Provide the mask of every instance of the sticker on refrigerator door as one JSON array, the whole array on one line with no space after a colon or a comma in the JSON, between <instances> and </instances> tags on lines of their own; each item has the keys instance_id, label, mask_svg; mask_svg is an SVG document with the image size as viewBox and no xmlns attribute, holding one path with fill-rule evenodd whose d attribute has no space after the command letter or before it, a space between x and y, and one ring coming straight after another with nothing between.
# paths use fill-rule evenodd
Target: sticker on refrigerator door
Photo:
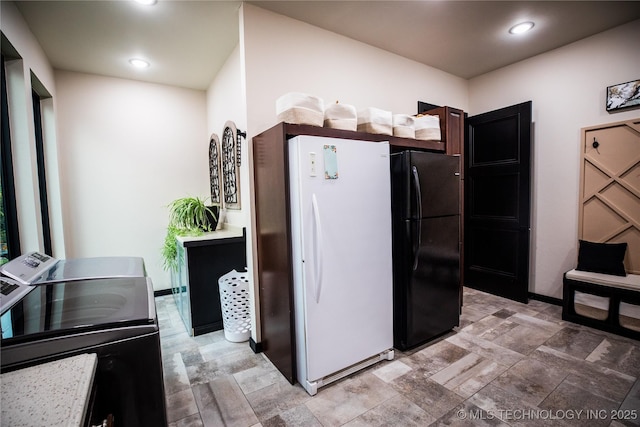
<instances>
[{"instance_id":1,"label":"sticker on refrigerator door","mask_svg":"<svg viewBox=\"0 0 640 427\"><path fill-rule=\"evenodd\" d=\"M324 145L323 149L324 157L325 179L338 179L337 154L337 149L335 145Z\"/></svg>"}]
</instances>

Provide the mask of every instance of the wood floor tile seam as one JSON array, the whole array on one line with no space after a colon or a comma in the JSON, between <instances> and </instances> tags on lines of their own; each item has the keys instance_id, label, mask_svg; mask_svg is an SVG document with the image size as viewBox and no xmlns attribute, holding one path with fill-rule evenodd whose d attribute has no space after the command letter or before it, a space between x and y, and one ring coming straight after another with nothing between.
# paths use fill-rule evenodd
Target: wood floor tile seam
<instances>
[{"instance_id":1,"label":"wood floor tile seam","mask_svg":"<svg viewBox=\"0 0 640 427\"><path fill-rule=\"evenodd\" d=\"M339 425L343 426L350 423L359 418L364 416L364 415L373 411L383 405L387 402L400 396L399 392L397 395L391 396L385 399L374 406L368 409L364 412L354 416L350 419L346 421ZM325 426L320 419L316 416L316 419L324 426ZM308 402L304 405L308 407Z\"/></svg>"},{"instance_id":2,"label":"wood floor tile seam","mask_svg":"<svg viewBox=\"0 0 640 427\"><path fill-rule=\"evenodd\" d=\"M511 366L526 357L526 356L514 351L495 343L473 335L462 332L446 339L451 343L462 347L481 356L500 362L505 365ZM512 363L509 363L501 357L507 357L507 356L513 359ZM473 344L468 347L458 344L459 343L469 343ZM502 353L500 357L494 353L499 350ZM494 357L501 358L497 361Z\"/></svg>"},{"instance_id":3,"label":"wood floor tile seam","mask_svg":"<svg viewBox=\"0 0 640 427\"><path fill-rule=\"evenodd\" d=\"M566 360L576 359L571 363L584 366L584 368L579 368L575 366L571 367L572 372L579 376L586 378L591 378L595 373L604 375L605 376L610 376L612 375L622 380L637 381L638 377L631 376L622 372L586 360L580 359L544 345L536 349L550 354L554 354L558 357L565 357Z\"/></svg>"},{"instance_id":4,"label":"wood floor tile seam","mask_svg":"<svg viewBox=\"0 0 640 427\"><path fill-rule=\"evenodd\" d=\"M429 378L437 382L442 385L445 385L455 380L456 384L460 381L465 381L469 376L474 374L475 368L482 364L483 365L492 361L474 353L467 355L445 368L430 376ZM455 375L451 371L458 371Z\"/></svg>"},{"instance_id":5,"label":"wood floor tile seam","mask_svg":"<svg viewBox=\"0 0 640 427\"><path fill-rule=\"evenodd\" d=\"M505 392L509 396L511 395L509 391L503 389L492 382L467 399L469 403L490 414L489 419L498 419L507 426L511 426L530 425L526 423L524 425L518 418L525 418L529 417L533 418L538 414L545 416L544 411L539 405L535 405L524 401L520 401L518 406L511 407L509 406L493 406L489 407L481 402L483 393L492 397L492 402L504 404L509 402L503 402L493 399L497 398L495 390L490 390L494 387ZM552 422L552 426L565 425L562 420ZM541 424L534 421L531 423L535 426L540 425L548 425L543 423ZM514 418L512 421L510 418Z\"/></svg>"},{"instance_id":6,"label":"wood floor tile seam","mask_svg":"<svg viewBox=\"0 0 640 427\"><path fill-rule=\"evenodd\" d=\"M567 377L569 375L568 373L564 375L560 381L557 381L557 383L554 387L549 390L541 400L540 398L540 402L534 405L537 408L539 408L539 404L543 402L548 396L554 392ZM490 384L503 390L508 393L512 393L511 391L506 389L500 385L499 381L494 380ZM525 381L530 381L526 378L521 377L517 374L512 374L520 378Z\"/></svg>"},{"instance_id":7,"label":"wood floor tile seam","mask_svg":"<svg viewBox=\"0 0 640 427\"><path fill-rule=\"evenodd\" d=\"M621 396L617 399L614 399L611 393L600 393L595 390L591 388L582 387L578 381L573 381L573 376L572 378L570 373L564 381L570 384L583 390L587 393L595 395L608 400L620 406L633 388L633 383L630 384L623 396ZM577 375L578 374L572 374Z\"/></svg>"}]
</instances>

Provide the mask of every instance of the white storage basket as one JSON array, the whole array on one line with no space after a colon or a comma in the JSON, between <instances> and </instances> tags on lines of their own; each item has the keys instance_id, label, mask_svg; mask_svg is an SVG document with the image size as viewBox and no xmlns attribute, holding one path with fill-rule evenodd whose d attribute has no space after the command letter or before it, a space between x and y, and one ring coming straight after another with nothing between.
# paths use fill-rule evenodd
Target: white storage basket
<instances>
[{"instance_id":1,"label":"white storage basket","mask_svg":"<svg viewBox=\"0 0 640 427\"><path fill-rule=\"evenodd\" d=\"M393 114L393 135L395 136L414 139L415 137L415 132L414 117L410 115L406 114Z\"/></svg>"},{"instance_id":2,"label":"white storage basket","mask_svg":"<svg viewBox=\"0 0 640 427\"><path fill-rule=\"evenodd\" d=\"M334 104L328 105L325 110L324 127L352 131L357 131L357 114L356 109L354 106L347 104L341 104L337 102Z\"/></svg>"},{"instance_id":3,"label":"white storage basket","mask_svg":"<svg viewBox=\"0 0 640 427\"><path fill-rule=\"evenodd\" d=\"M324 117L324 102L321 98L302 93L292 92L281 96L276 101L276 108L277 120L285 123L310 125L323 127Z\"/></svg>"},{"instance_id":4,"label":"white storage basket","mask_svg":"<svg viewBox=\"0 0 640 427\"><path fill-rule=\"evenodd\" d=\"M357 125L357 130L361 132L372 133L377 134L392 135L392 112L372 107L370 107L358 112Z\"/></svg>"},{"instance_id":5,"label":"white storage basket","mask_svg":"<svg viewBox=\"0 0 640 427\"><path fill-rule=\"evenodd\" d=\"M242 342L247 341L250 337L251 326L249 296L249 276L247 272L239 273L235 269L219 278L219 285L220 299L222 311L225 338L229 341L234 342Z\"/></svg>"},{"instance_id":6,"label":"white storage basket","mask_svg":"<svg viewBox=\"0 0 640 427\"><path fill-rule=\"evenodd\" d=\"M415 138L421 140L428 140L441 141L441 133L439 115L419 115L414 118L415 132Z\"/></svg>"}]
</instances>

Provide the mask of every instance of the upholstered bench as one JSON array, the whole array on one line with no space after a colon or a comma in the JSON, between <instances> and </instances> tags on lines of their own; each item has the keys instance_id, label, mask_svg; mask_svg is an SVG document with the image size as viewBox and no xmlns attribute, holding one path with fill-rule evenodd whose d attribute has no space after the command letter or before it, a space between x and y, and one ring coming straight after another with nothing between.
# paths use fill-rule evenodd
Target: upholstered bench
<instances>
[{"instance_id":1,"label":"upholstered bench","mask_svg":"<svg viewBox=\"0 0 640 427\"><path fill-rule=\"evenodd\" d=\"M565 320L636 339L640 339L640 275L632 274L621 276L583 271L574 269L565 273L563 279L563 305L562 318Z\"/></svg>"}]
</instances>

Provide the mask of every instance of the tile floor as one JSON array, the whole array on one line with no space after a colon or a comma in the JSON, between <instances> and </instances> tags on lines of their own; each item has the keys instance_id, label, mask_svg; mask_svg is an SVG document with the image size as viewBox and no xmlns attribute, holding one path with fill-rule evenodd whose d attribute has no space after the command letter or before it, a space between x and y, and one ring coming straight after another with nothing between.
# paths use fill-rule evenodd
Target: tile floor
<instances>
[{"instance_id":1,"label":"tile floor","mask_svg":"<svg viewBox=\"0 0 640 427\"><path fill-rule=\"evenodd\" d=\"M397 427L437 425L474 426L535 426L539 425L580 426L609 426L640 425L640 342L562 321L560 307L533 300L526 305L466 288L460 328L435 342L408 352L396 351L394 360L382 362L322 389L312 398L298 385L291 386L262 354L254 354L247 343L238 344L227 342L222 331L194 337L187 336L171 295L158 297L156 301L161 330L168 416L171 427L202 426L393 426Z\"/></svg>"}]
</instances>

